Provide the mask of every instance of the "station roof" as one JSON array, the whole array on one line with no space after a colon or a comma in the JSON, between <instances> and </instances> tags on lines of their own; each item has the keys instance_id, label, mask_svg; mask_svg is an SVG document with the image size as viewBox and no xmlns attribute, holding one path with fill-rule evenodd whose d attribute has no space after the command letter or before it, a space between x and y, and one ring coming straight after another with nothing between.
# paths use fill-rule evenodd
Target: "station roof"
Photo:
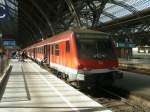
<instances>
[{"instance_id":1,"label":"station roof","mask_svg":"<svg viewBox=\"0 0 150 112\"><path fill-rule=\"evenodd\" d=\"M18 1L16 0L0 0L0 32L4 33L2 34L4 35L11 36L15 36L17 32L17 25L18 19L17 21L18 17Z\"/></svg>"},{"instance_id":2,"label":"station roof","mask_svg":"<svg viewBox=\"0 0 150 112\"><path fill-rule=\"evenodd\" d=\"M136 13L140 13L139 12L148 8L150 8L150 0L118 0L114 1L112 3L108 3L106 4L104 10L102 11L106 11L104 12L111 14L112 16L107 15L102 13L101 18L100 16L100 21L105 22L111 21L117 18L121 18L125 16L131 15ZM113 3L115 4L112 4Z\"/></svg>"},{"instance_id":3,"label":"station roof","mask_svg":"<svg viewBox=\"0 0 150 112\"><path fill-rule=\"evenodd\" d=\"M123 34L128 32L133 33L146 32L150 30L149 25L150 21L149 17L150 7L150 0L41 0L0 0L0 6L5 7L6 18L1 19L0 28L4 34L8 35L9 34L16 35L18 42L25 42L25 40L29 44L34 43L36 41L40 39L49 37L50 36L66 30L72 27L86 27L89 29L96 29L107 32L113 33L115 32ZM1 8L0 12L2 12L4 8ZM128 25L132 23L134 25ZM31 41L29 43L27 41Z\"/></svg>"}]
</instances>

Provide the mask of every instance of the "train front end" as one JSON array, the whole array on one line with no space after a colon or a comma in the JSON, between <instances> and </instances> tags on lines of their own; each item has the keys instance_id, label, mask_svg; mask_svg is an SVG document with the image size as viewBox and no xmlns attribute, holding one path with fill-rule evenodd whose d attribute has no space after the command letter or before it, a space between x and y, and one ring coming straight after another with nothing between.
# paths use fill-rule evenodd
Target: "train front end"
<instances>
[{"instance_id":1,"label":"train front end","mask_svg":"<svg viewBox=\"0 0 150 112\"><path fill-rule=\"evenodd\" d=\"M101 33L77 33L75 34L76 48L78 61L77 70L78 68L77 80L79 80L81 82L87 83L87 85L90 84L90 86L107 86L112 85L115 80L115 79L123 77L122 76L122 75L118 70L118 61L115 50L115 47L113 43L112 39L109 38L107 34Z\"/></svg>"}]
</instances>

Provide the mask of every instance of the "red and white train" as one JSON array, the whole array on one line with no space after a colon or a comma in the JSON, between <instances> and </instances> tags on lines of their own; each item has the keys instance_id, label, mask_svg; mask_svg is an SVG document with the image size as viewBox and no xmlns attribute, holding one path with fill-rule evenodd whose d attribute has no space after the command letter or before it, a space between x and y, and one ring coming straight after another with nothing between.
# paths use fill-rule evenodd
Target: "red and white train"
<instances>
[{"instance_id":1,"label":"red and white train","mask_svg":"<svg viewBox=\"0 0 150 112\"><path fill-rule=\"evenodd\" d=\"M114 80L121 77L117 69L118 65L118 62L113 41L109 37L108 35L102 32L95 31L89 30L70 30L52 37L48 39L44 40L29 47L25 48L25 52L27 53L27 56L38 62L43 62L43 60L47 59L46 62L50 68L51 68L57 71L59 75L67 80L75 82L83 82L92 85L100 85L98 86L104 85L111 84L115 81Z\"/></svg>"}]
</instances>

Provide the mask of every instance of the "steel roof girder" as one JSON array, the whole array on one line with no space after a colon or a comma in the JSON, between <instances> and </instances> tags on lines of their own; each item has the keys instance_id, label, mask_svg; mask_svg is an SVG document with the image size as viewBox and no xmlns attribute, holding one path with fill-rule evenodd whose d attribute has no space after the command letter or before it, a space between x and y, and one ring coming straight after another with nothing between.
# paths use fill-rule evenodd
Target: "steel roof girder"
<instances>
[{"instance_id":1,"label":"steel roof girder","mask_svg":"<svg viewBox=\"0 0 150 112\"><path fill-rule=\"evenodd\" d=\"M36 7L38 11L42 14L46 21L53 35L55 34L54 29L51 22L50 21L45 13L34 0L29 1Z\"/></svg>"},{"instance_id":2,"label":"steel roof girder","mask_svg":"<svg viewBox=\"0 0 150 112\"><path fill-rule=\"evenodd\" d=\"M81 23L79 15L76 11L76 10L73 4L72 0L65 0L65 1L68 6L70 11L73 15L74 17L75 15L75 19L78 27L81 27Z\"/></svg>"},{"instance_id":3,"label":"steel roof girder","mask_svg":"<svg viewBox=\"0 0 150 112\"><path fill-rule=\"evenodd\" d=\"M26 17L30 19L29 22L30 20L32 25L33 24L37 29L40 33L41 37L44 38L44 35L41 29L38 24L34 21L30 15L28 15L28 13L22 9L21 9L23 13L25 16Z\"/></svg>"},{"instance_id":4,"label":"steel roof girder","mask_svg":"<svg viewBox=\"0 0 150 112\"><path fill-rule=\"evenodd\" d=\"M122 1L110 0L107 2L112 3L121 7L122 7L127 10L133 13L137 13L138 12L136 8L130 5L129 5Z\"/></svg>"}]
</instances>

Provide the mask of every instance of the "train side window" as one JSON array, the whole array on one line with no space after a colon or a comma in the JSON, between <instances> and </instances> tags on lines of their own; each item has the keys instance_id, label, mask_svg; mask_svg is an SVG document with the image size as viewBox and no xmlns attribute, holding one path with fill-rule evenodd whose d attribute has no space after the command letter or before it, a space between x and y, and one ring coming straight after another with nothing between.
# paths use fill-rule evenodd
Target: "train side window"
<instances>
[{"instance_id":1,"label":"train side window","mask_svg":"<svg viewBox=\"0 0 150 112\"><path fill-rule=\"evenodd\" d=\"M47 48L48 54L52 53L50 51L50 47L52 46L48 45Z\"/></svg>"},{"instance_id":2,"label":"train side window","mask_svg":"<svg viewBox=\"0 0 150 112\"><path fill-rule=\"evenodd\" d=\"M54 55L54 45L51 45L52 55Z\"/></svg>"},{"instance_id":3,"label":"train side window","mask_svg":"<svg viewBox=\"0 0 150 112\"><path fill-rule=\"evenodd\" d=\"M42 46L42 53L44 53L44 46Z\"/></svg>"},{"instance_id":4,"label":"train side window","mask_svg":"<svg viewBox=\"0 0 150 112\"><path fill-rule=\"evenodd\" d=\"M59 54L59 45L57 43L55 46L55 55L58 56Z\"/></svg>"},{"instance_id":5,"label":"train side window","mask_svg":"<svg viewBox=\"0 0 150 112\"><path fill-rule=\"evenodd\" d=\"M70 52L70 42L68 41L66 41L66 52Z\"/></svg>"}]
</instances>

